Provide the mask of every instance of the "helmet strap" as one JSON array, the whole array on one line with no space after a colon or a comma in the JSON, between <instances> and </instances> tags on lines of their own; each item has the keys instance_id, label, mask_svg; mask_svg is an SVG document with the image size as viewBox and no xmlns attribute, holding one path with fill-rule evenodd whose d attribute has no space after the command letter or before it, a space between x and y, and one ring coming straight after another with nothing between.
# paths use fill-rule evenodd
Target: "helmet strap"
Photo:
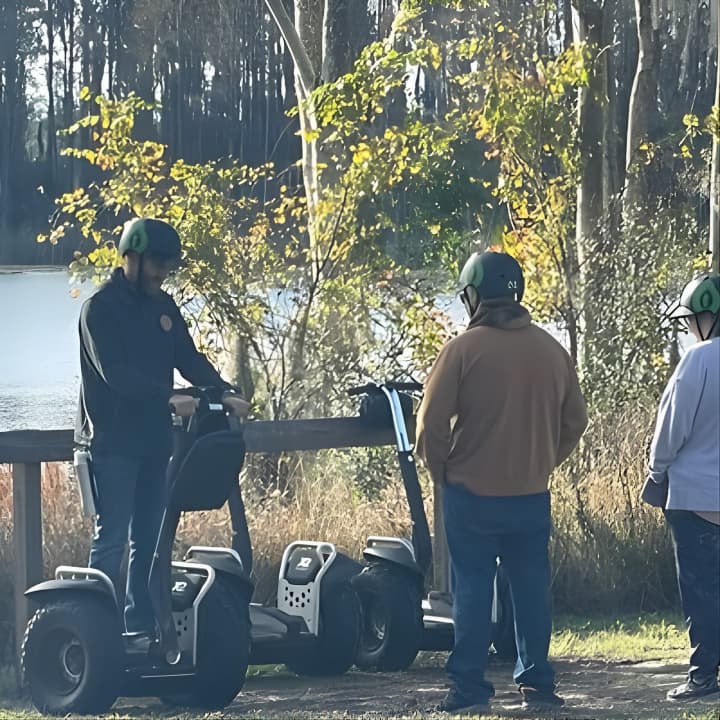
<instances>
[{"instance_id":1,"label":"helmet strap","mask_svg":"<svg viewBox=\"0 0 720 720\"><path fill-rule=\"evenodd\" d=\"M136 287L139 293L143 293L143 280L144 258L144 253L139 253L138 268L136 282Z\"/></svg>"},{"instance_id":2,"label":"helmet strap","mask_svg":"<svg viewBox=\"0 0 720 720\"><path fill-rule=\"evenodd\" d=\"M710 339L716 336L718 329L718 322L720 319L720 312L715 314L713 322L708 333L707 337L703 337L702 330L699 328L701 336L703 341Z\"/></svg>"},{"instance_id":3,"label":"helmet strap","mask_svg":"<svg viewBox=\"0 0 720 720\"><path fill-rule=\"evenodd\" d=\"M716 332L719 328L718 323L720 320L720 311L714 315L713 322L706 337L701 326L700 317L699 313L694 315L695 322L701 341L705 341L712 338L716 336Z\"/></svg>"},{"instance_id":4,"label":"helmet strap","mask_svg":"<svg viewBox=\"0 0 720 720\"><path fill-rule=\"evenodd\" d=\"M461 292L461 299L470 319L475 313L480 303L479 291L471 285L467 285ZM470 292L469 288L472 288L474 292ZM475 300L473 301L473 295L475 296Z\"/></svg>"}]
</instances>

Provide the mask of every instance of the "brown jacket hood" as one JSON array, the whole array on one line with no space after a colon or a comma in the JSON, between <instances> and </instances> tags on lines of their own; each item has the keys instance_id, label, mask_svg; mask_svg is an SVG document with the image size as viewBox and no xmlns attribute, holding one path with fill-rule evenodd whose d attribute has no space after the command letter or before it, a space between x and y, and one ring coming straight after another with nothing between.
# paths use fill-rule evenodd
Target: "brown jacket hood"
<instances>
[{"instance_id":1,"label":"brown jacket hood","mask_svg":"<svg viewBox=\"0 0 720 720\"><path fill-rule=\"evenodd\" d=\"M488 326L506 330L513 330L529 326L531 322L531 316L526 308L513 300L505 299L494 299L481 302L468 323L468 329L481 326Z\"/></svg>"}]
</instances>

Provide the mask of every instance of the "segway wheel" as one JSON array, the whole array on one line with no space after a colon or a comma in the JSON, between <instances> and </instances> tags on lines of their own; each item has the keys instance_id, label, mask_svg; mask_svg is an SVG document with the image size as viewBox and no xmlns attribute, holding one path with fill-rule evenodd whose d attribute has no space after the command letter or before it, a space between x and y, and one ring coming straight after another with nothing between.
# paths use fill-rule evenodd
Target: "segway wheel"
<instances>
[{"instance_id":1,"label":"segway wheel","mask_svg":"<svg viewBox=\"0 0 720 720\"><path fill-rule=\"evenodd\" d=\"M119 695L122 678L122 661L123 655L119 617L115 608L109 603L93 597L51 602L36 611L27 625L21 649L21 663L23 678L35 706L41 713L54 715L79 714L101 714L109 710Z\"/></svg>"},{"instance_id":2,"label":"segway wheel","mask_svg":"<svg viewBox=\"0 0 720 720\"><path fill-rule=\"evenodd\" d=\"M362 621L362 608L357 594L349 583L345 582L322 596L319 622L320 626L317 640L314 646L286 663L289 669L301 676L338 676L348 671L354 663L360 640Z\"/></svg>"},{"instance_id":3,"label":"segway wheel","mask_svg":"<svg viewBox=\"0 0 720 720\"><path fill-rule=\"evenodd\" d=\"M206 596L202 599L198 615L197 656L196 672L194 676L183 681L184 692L163 695L161 699L167 704L176 707L185 707L210 711L222 709L232 702L244 685L250 656L250 625L249 607L251 590L242 583L231 582L218 575Z\"/></svg>"},{"instance_id":4,"label":"segway wheel","mask_svg":"<svg viewBox=\"0 0 720 720\"><path fill-rule=\"evenodd\" d=\"M510 585L502 566L498 566L496 580L498 611L497 622L492 625L492 644L497 658L502 661L515 662L517 658L517 652L514 623L514 613Z\"/></svg>"},{"instance_id":5,"label":"segway wheel","mask_svg":"<svg viewBox=\"0 0 720 720\"><path fill-rule=\"evenodd\" d=\"M359 648L355 661L357 667L364 670L393 671L405 670L412 664L419 650L422 638L423 624L421 585L419 578L411 573L385 563L378 563L369 566L353 579L353 585L361 600L363 611L363 624Z\"/></svg>"}]
</instances>

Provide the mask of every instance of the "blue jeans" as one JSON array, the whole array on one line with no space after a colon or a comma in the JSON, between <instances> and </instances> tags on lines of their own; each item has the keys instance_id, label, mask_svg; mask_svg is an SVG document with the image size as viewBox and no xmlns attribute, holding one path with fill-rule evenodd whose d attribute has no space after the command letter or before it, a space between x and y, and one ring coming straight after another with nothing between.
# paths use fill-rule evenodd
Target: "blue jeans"
<instances>
[{"instance_id":1,"label":"blue jeans","mask_svg":"<svg viewBox=\"0 0 720 720\"><path fill-rule=\"evenodd\" d=\"M671 530L675 554L676 568L682 608L688 624L691 649L689 678L700 683L717 676L720 665L720 527L701 518L693 512L680 510L665 510L665 516Z\"/></svg>"},{"instance_id":2,"label":"blue jeans","mask_svg":"<svg viewBox=\"0 0 720 720\"><path fill-rule=\"evenodd\" d=\"M166 499L166 479L167 457L134 458L116 454L94 453L93 458L93 472L96 495L97 514L89 562L90 567L103 571L113 582L119 602L124 598L121 586L121 563L129 539L129 556L124 615L126 631L155 633L155 622L148 591L148 578Z\"/></svg>"},{"instance_id":3,"label":"blue jeans","mask_svg":"<svg viewBox=\"0 0 720 720\"><path fill-rule=\"evenodd\" d=\"M458 486L445 485L443 510L453 577L455 643L447 663L447 672L455 688L462 694L478 702L485 702L494 695L494 687L484 678L491 636L491 618L493 583L499 557L509 580L515 616L515 631L518 657L513 676L516 684L551 691L555 686L554 672L547 659L552 625L548 547L551 526L549 493L515 497L479 497Z\"/></svg>"}]
</instances>

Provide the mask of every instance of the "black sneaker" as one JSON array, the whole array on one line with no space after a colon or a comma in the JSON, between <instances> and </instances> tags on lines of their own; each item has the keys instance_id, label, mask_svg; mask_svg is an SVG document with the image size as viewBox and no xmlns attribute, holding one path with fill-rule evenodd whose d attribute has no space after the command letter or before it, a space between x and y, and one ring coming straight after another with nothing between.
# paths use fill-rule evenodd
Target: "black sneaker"
<instances>
[{"instance_id":1,"label":"black sneaker","mask_svg":"<svg viewBox=\"0 0 720 720\"><path fill-rule=\"evenodd\" d=\"M523 698L522 709L534 710L553 709L564 706L565 702L564 699L556 694L553 689L547 688L538 688L521 685L519 691Z\"/></svg>"},{"instance_id":2,"label":"black sneaker","mask_svg":"<svg viewBox=\"0 0 720 720\"><path fill-rule=\"evenodd\" d=\"M481 715L490 713L490 707L488 699L469 696L461 693L454 688L449 690L446 697L433 709L438 712L445 712L455 714L462 712L462 714Z\"/></svg>"},{"instance_id":3,"label":"black sneaker","mask_svg":"<svg viewBox=\"0 0 720 720\"><path fill-rule=\"evenodd\" d=\"M669 691L666 696L668 700L677 701L690 700L706 696L720 692L720 688L716 678L712 677L708 677L705 681L697 682L691 678L684 683Z\"/></svg>"}]
</instances>

